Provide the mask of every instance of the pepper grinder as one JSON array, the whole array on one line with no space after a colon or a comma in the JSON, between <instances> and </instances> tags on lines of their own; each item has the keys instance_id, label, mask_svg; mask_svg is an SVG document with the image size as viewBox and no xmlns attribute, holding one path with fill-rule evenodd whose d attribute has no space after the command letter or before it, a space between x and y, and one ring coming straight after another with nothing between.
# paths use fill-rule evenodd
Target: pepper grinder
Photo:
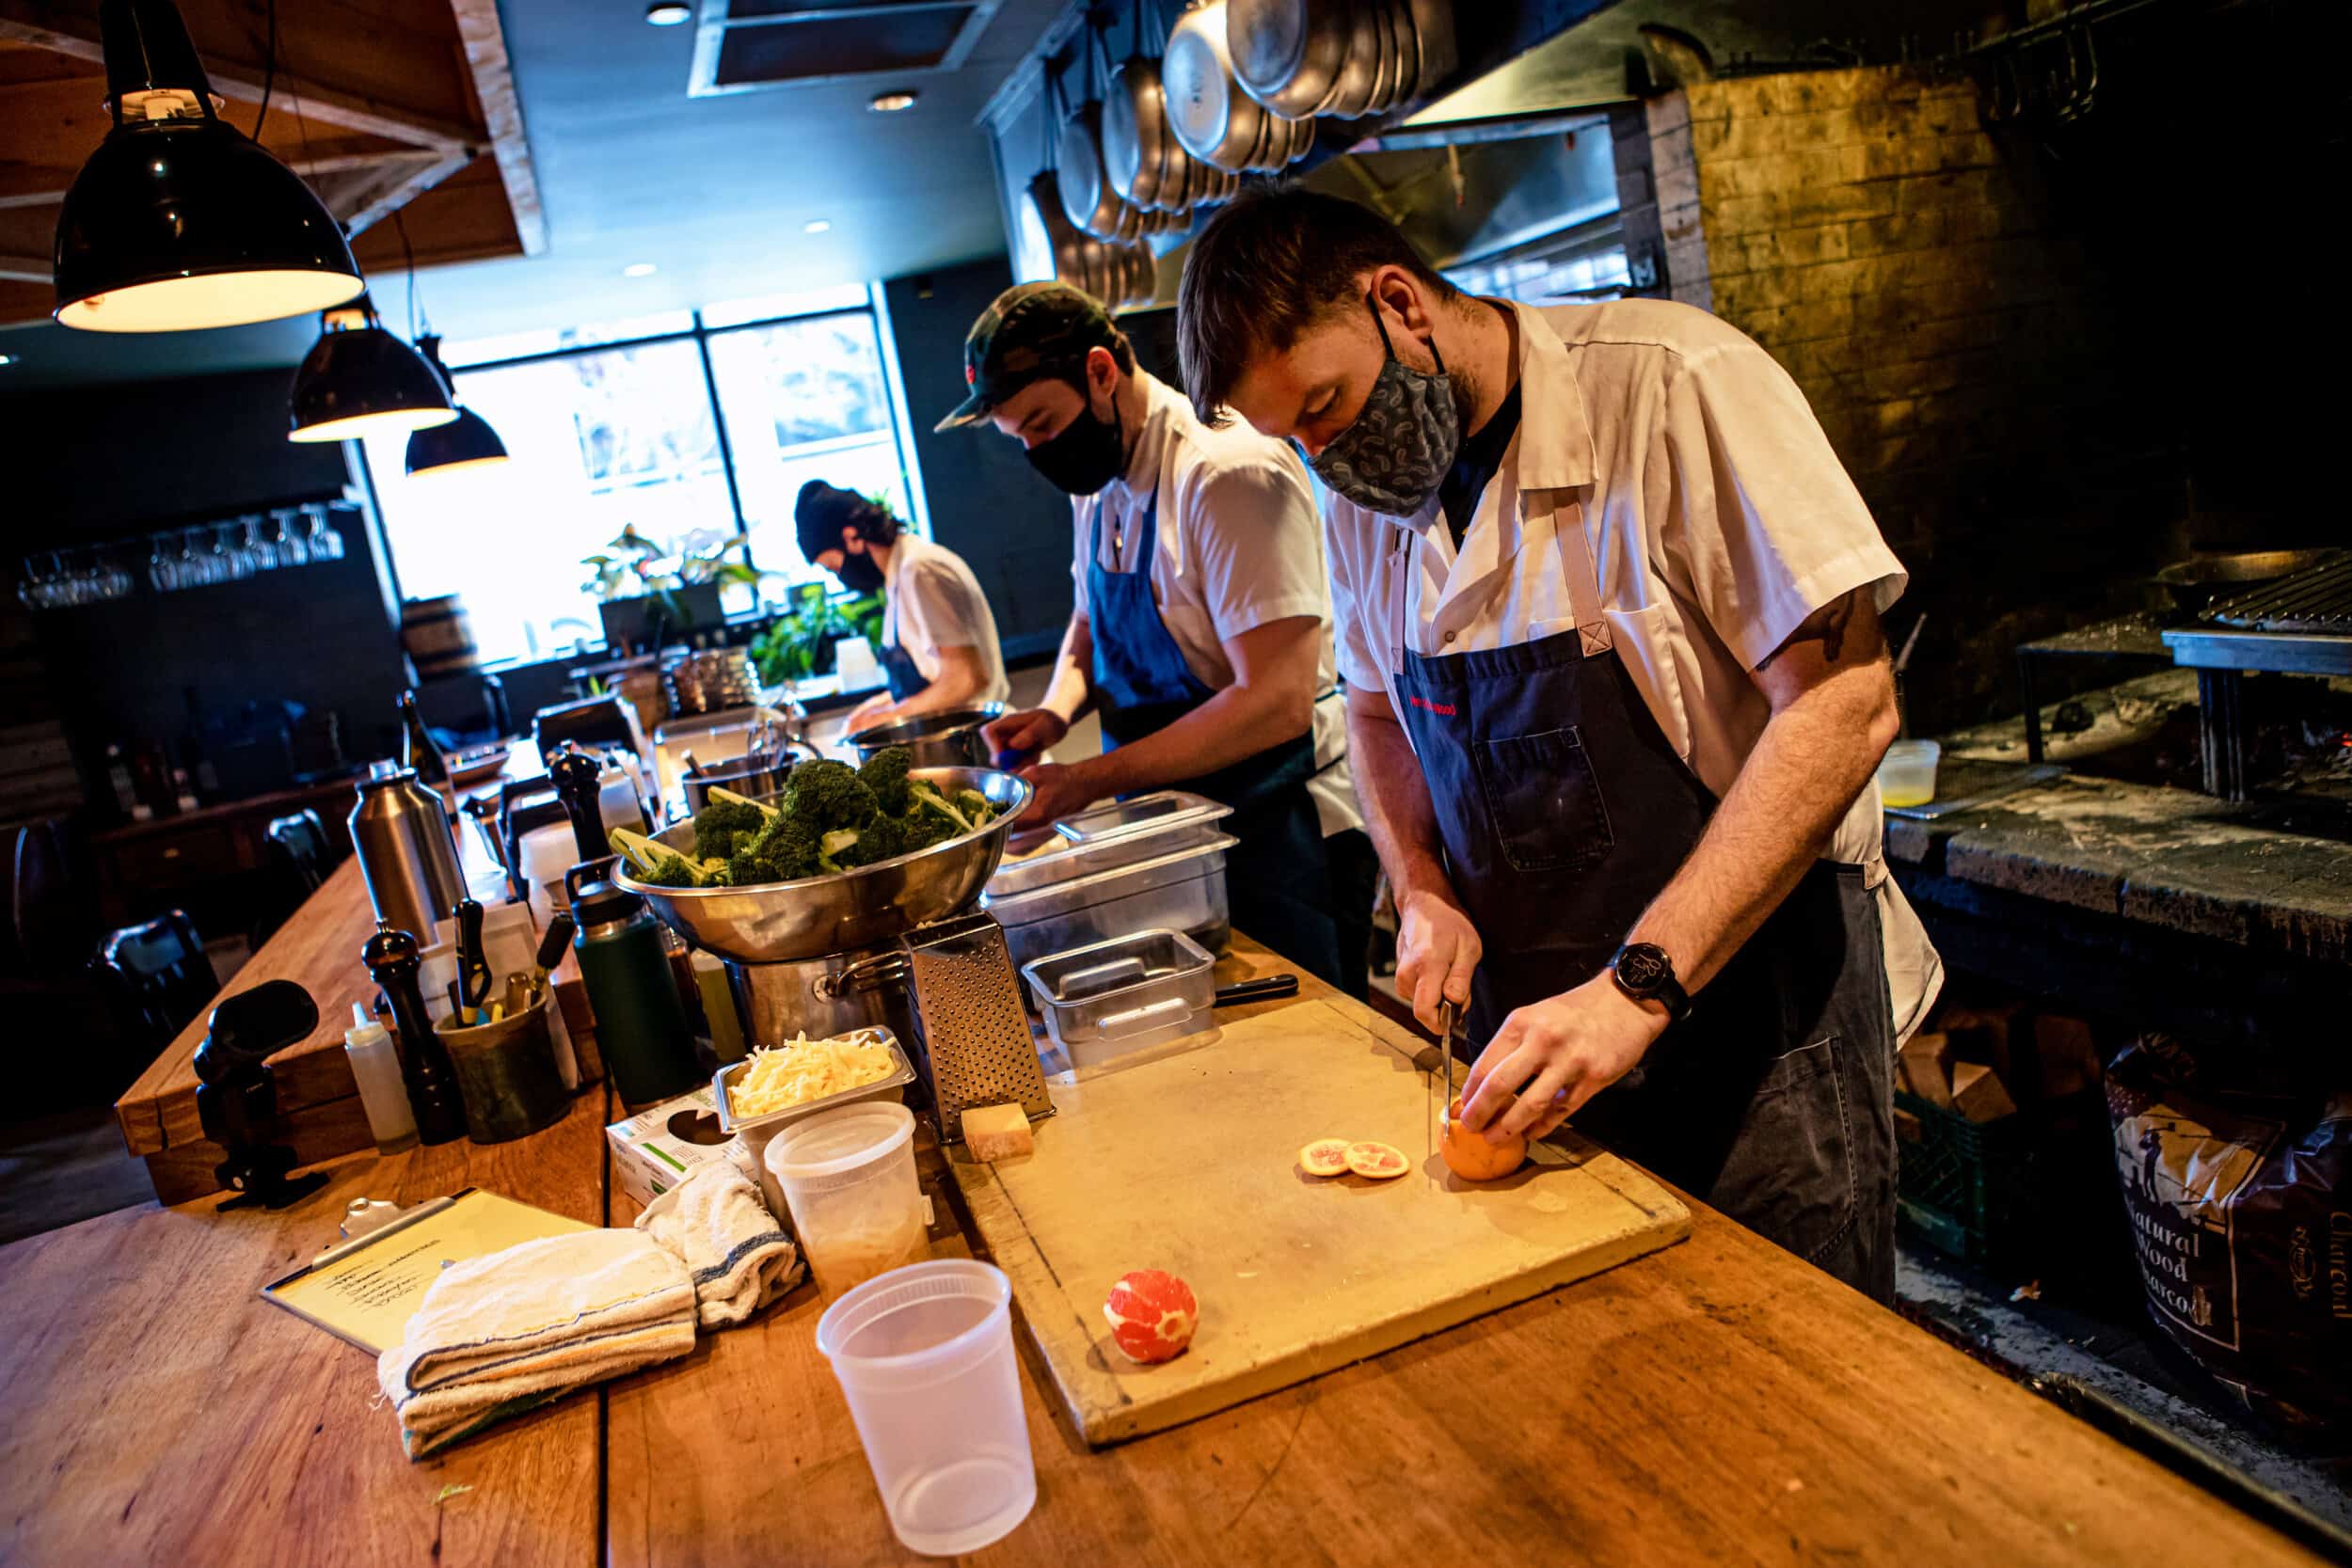
<instances>
[{"instance_id":1,"label":"pepper grinder","mask_svg":"<svg viewBox=\"0 0 2352 1568\"><path fill-rule=\"evenodd\" d=\"M608 856L612 852L605 832L600 799L601 768L596 760L572 743L568 743L548 763L548 771L573 827L580 861L595 861Z\"/></svg>"},{"instance_id":2,"label":"pepper grinder","mask_svg":"<svg viewBox=\"0 0 2352 1568\"><path fill-rule=\"evenodd\" d=\"M421 1143L431 1145L452 1142L467 1135L464 1109L453 1067L429 1018L420 986L421 950L414 935L380 921L375 933L363 946L361 959L390 1003L396 1029L402 1071Z\"/></svg>"}]
</instances>

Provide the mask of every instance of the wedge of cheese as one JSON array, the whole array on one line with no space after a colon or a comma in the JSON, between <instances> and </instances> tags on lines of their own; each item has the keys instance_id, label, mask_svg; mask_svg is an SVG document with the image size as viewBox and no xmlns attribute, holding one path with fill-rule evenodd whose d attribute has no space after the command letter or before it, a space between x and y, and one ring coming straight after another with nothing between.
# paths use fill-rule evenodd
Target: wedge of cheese
<instances>
[{"instance_id":1,"label":"wedge of cheese","mask_svg":"<svg viewBox=\"0 0 2352 1568\"><path fill-rule=\"evenodd\" d=\"M1009 1102L968 1109L961 1114L961 1125L967 1150L976 1161L990 1162L1010 1157L1028 1155L1035 1149L1029 1119L1021 1104Z\"/></svg>"}]
</instances>

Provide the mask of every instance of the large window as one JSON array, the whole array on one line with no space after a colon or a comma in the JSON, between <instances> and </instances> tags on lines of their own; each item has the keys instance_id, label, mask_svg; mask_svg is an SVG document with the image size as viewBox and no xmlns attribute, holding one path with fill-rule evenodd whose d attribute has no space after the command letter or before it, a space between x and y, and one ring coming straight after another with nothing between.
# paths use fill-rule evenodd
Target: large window
<instances>
[{"instance_id":1,"label":"large window","mask_svg":"<svg viewBox=\"0 0 2352 1568\"><path fill-rule=\"evenodd\" d=\"M494 426L513 459L502 467L405 477L405 436L369 438L366 450L403 593L411 597L462 594L484 658L544 657L602 637L590 558L628 529L671 551L704 550L745 530L760 586L729 588L725 608L742 611L823 575L803 562L792 527L793 499L812 477L882 498L919 530L922 526L872 293L856 287L818 295L765 299L631 322L445 345L460 400Z\"/></svg>"}]
</instances>

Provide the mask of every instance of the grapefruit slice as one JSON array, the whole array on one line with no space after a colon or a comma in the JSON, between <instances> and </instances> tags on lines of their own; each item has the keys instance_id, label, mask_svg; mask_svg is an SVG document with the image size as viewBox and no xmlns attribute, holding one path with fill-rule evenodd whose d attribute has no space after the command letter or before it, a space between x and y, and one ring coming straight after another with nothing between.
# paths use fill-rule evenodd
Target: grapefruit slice
<instances>
[{"instance_id":1,"label":"grapefruit slice","mask_svg":"<svg viewBox=\"0 0 2352 1568\"><path fill-rule=\"evenodd\" d=\"M1347 1168L1360 1176L1375 1180L1390 1180L1404 1175L1409 1167L1406 1155L1392 1146L1377 1141L1359 1141L1347 1145L1344 1155Z\"/></svg>"},{"instance_id":2,"label":"grapefruit slice","mask_svg":"<svg viewBox=\"0 0 2352 1568\"><path fill-rule=\"evenodd\" d=\"M1298 1164L1308 1175L1322 1178L1333 1177L1343 1174L1349 1168L1347 1157L1348 1139L1327 1137L1314 1140L1302 1147L1298 1152Z\"/></svg>"},{"instance_id":3,"label":"grapefruit slice","mask_svg":"<svg viewBox=\"0 0 2352 1568\"><path fill-rule=\"evenodd\" d=\"M1199 1306L1191 1288L1179 1277L1161 1270L1146 1269L1128 1272L1114 1284L1102 1309L1118 1349L1132 1360L1145 1364L1168 1361L1182 1353L1189 1343L1198 1323Z\"/></svg>"}]
</instances>

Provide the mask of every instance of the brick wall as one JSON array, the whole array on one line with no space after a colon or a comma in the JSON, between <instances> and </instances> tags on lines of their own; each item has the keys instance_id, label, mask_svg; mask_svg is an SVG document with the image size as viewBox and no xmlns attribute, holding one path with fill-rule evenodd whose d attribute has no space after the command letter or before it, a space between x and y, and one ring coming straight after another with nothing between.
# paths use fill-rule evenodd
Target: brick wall
<instances>
[{"instance_id":1,"label":"brick wall","mask_svg":"<svg viewBox=\"0 0 2352 1568\"><path fill-rule=\"evenodd\" d=\"M1899 634L1919 609L1931 614L1907 685L1915 724L1928 731L2016 708L2013 644L2137 603L2137 573L2161 562L2179 483L2132 341L2044 182L2035 148L1998 140L1979 125L1974 87L1888 67L1706 82L1619 111L1614 127L1629 258L1658 265L1653 293L1712 310L1754 337L1792 372L1913 577L1913 591L1890 619Z\"/></svg>"}]
</instances>

